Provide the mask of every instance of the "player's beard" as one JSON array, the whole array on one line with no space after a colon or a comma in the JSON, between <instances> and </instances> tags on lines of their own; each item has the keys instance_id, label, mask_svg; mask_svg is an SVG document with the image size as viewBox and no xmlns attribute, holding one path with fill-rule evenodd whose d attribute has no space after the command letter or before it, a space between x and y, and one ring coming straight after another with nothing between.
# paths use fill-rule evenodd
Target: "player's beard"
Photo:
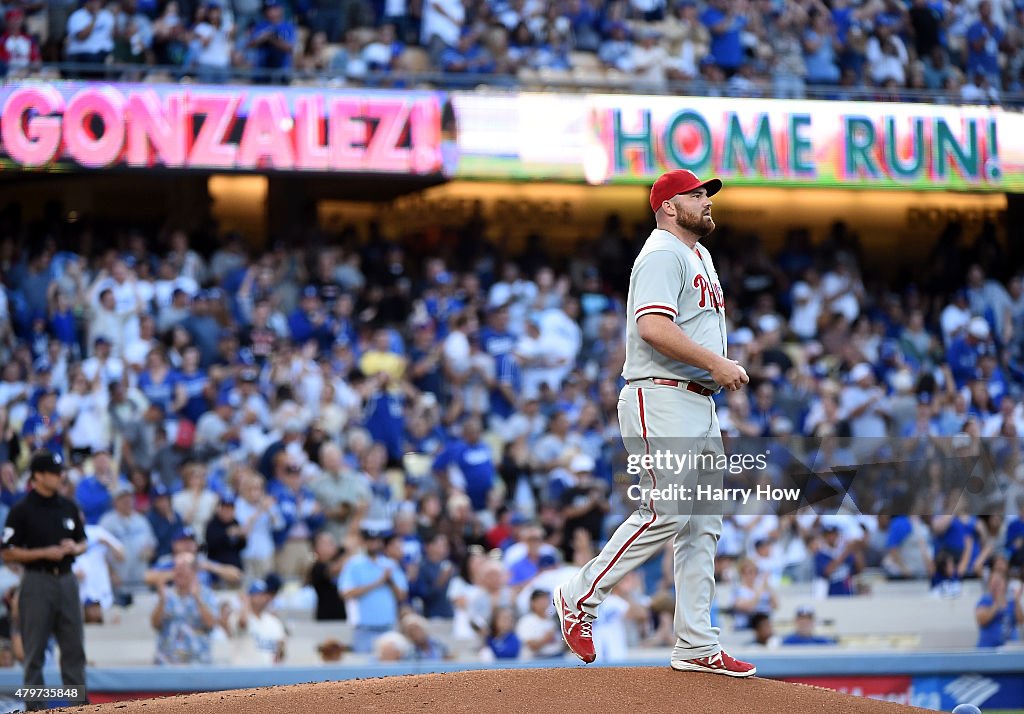
<instances>
[{"instance_id":1,"label":"player's beard","mask_svg":"<svg viewBox=\"0 0 1024 714\"><path fill-rule=\"evenodd\" d=\"M704 238L714 231L716 226L709 213L706 215L702 212L695 217L690 214L678 214L675 219L678 226L683 229L697 236L698 239Z\"/></svg>"}]
</instances>

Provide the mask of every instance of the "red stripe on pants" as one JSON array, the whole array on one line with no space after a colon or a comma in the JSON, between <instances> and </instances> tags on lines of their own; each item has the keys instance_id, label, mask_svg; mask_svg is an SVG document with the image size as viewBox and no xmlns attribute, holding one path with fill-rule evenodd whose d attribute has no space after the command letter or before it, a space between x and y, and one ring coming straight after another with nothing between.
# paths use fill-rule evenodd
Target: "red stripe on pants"
<instances>
[{"instance_id":1,"label":"red stripe on pants","mask_svg":"<svg viewBox=\"0 0 1024 714\"><path fill-rule=\"evenodd\" d=\"M576 610L582 610L582 603L592 596L601 580L610 570L628 549L636 539L652 526L657 519L657 515L654 505L653 495L649 502L649 506L652 512L651 520L642 525L623 545L597 577L588 592L576 602ZM642 388L638 388L637 393L639 416L641 427L642 437L644 441L646 454L650 456L650 445L648 440ZM652 480L652 489L657 488L656 477L652 469L646 469Z\"/></svg>"}]
</instances>

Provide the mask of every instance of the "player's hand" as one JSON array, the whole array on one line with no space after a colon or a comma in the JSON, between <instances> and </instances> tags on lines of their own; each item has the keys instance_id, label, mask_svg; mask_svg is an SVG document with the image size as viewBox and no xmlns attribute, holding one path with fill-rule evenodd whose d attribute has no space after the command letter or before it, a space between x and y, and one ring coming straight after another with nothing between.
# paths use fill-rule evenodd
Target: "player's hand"
<instances>
[{"instance_id":1,"label":"player's hand","mask_svg":"<svg viewBox=\"0 0 1024 714\"><path fill-rule=\"evenodd\" d=\"M43 549L42 559L59 562L64 558L66 554L63 546L59 545L54 545Z\"/></svg>"},{"instance_id":2,"label":"player's hand","mask_svg":"<svg viewBox=\"0 0 1024 714\"><path fill-rule=\"evenodd\" d=\"M743 376L743 383L745 384L749 383L749 376L747 372L744 367L740 364L738 360L729 360L739 367L742 372ZM770 365L778 370L778 365Z\"/></svg>"},{"instance_id":3,"label":"player's hand","mask_svg":"<svg viewBox=\"0 0 1024 714\"><path fill-rule=\"evenodd\" d=\"M742 388L743 385L749 383L749 377L744 368L735 361L724 358L716 364L711 371L712 379L726 389L732 391L736 391Z\"/></svg>"}]
</instances>

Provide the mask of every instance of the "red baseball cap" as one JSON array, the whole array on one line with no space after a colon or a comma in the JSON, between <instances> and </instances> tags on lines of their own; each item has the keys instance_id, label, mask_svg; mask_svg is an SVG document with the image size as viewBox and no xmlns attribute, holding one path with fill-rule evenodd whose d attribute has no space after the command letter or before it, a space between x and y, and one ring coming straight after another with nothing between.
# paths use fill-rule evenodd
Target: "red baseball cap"
<instances>
[{"instance_id":1,"label":"red baseball cap","mask_svg":"<svg viewBox=\"0 0 1024 714\"><path fill-rule=\"evenodd\" d=\"M8 11L5 14L5 18L8 22L16 17L24 17L24 12L22 8L17 7L6 10Z\"/></svg>"},{"instance_id":2,"label":"red baseball cap","mask_svg":"<svg viewBox=\"0 0 1024 714\"><path fill-rule=\"evenodd\" d=\"M683 169L666 172L654 182L650 196L651 209L656 213L663 202L680 193L686 193L702 187L706 188L708 196L714 195L722 188L723 184L719 178L713 178L703 182L691 171Z\"/></svg>"}]
</instances>

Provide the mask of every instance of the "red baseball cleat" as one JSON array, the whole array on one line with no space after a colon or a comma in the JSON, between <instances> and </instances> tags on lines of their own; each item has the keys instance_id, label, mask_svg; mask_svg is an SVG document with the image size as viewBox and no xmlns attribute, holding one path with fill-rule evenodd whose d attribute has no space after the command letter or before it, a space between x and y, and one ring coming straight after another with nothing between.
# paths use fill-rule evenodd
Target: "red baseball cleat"
<instances>
[{"instance_id":1,"label":"red baseball cleat","mask_svg":"<svg viewBox=\"0 0 1024 714\"><path fill-rule=\"evenodd\" d=\"M560 622L563 638L569 649L585 663L592 663L596 658L592 634L592 624L589 616L581 611L574 611L569 608L563 597L560 586L555 588L553 592L552 601Z\"/></svg>"},{"instance_id":2,"label":"red baseball cleat","mask_svg":"<svg viewBox=\"0 0 1024 714\"><path fill-rule=\"evenodd\" d=\"M691 671L706 672L741 678L756 675L756 667L752 664L735 659L722 650L714 655L686 660L672 660L669 665L676 671Z\"/></svg>"}]
</instances>

